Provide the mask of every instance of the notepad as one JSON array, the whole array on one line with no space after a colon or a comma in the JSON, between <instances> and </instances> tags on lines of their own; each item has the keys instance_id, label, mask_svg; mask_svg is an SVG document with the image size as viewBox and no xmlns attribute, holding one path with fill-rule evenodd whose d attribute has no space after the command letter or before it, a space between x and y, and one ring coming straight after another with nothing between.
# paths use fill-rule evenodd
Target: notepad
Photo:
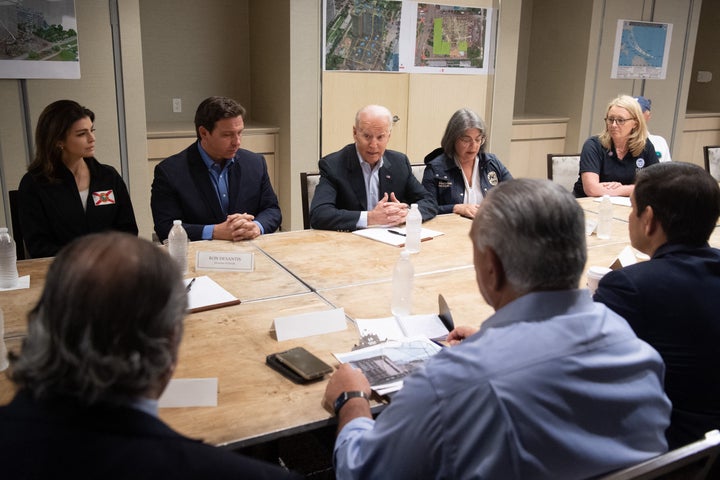
<instances>
[{"instance_id":1,"label":"notepad","mask_svg":"<svg viewBox=\"0 0 720 480\"><path fill-rule=\"evenodd\" d=\"M234 296L213 280L207 276L199 276L194 278L192 285L188 293L188 308L189 312L193 313L239 304L240 300ZM185 279L185 285L188 285L193 279Z\"/></svg>"},{"instance_id":2,"label":"notepad","mask_svg":"<svg viewBox=\"0 0 720 480\"><path fill-rule=\"evenodd\" d=\"M356 230L352 232L353 234L398 247L404 247L406 240L406 232L405 228L395 227L388 228L381 227L377 228L371 228ZM443 235L443 232L422 228L421 231L421 241L429 240L437 236Z\"/></svg>"}]
</instances>

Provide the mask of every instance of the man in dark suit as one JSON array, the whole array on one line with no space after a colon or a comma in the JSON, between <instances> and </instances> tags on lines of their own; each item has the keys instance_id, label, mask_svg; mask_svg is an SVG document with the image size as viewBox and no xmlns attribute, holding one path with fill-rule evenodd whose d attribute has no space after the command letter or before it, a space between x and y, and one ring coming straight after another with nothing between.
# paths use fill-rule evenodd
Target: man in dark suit
<instances>
[{"instance_id":1,"label":"man in dark suit","mask_svg":"<svg viewBox=\"0 0 720 480\"><path fill-rule=\"evenodd\" d=\"M356 115L353 136L356 142L319 160L321 177L315 191L311 206L310 221L312 228L318 229L350 231L373 226L396 226L404 223L409 204L417 203L424 222L437 215L437 203L433 197L414 176L407 156L399 152L386 149L391 133L393 121L391 112L384 106L370 105L361 109Z\"/></svg>"},{"instance_id":2,"label":"man in dark suit","mask_svg":"<svg viewBox=\"0 0 720 480\"><path fill-rule=\"evenodd\" d=\"M601 279L594 299L605 304L625 318L639 336L659 351L666 365L665 390L673 405L671 424L666 433L670 449L701 439L705 432L720 427L720 356L718 350L720 343L720 250L709 247L708 240L716 226L720 211L720 189L709 173L697 165L675 162L667 162L648 167L638 172L631 200L632 209L628 219L632 246L649 255L651 259L609 273Z\"/></svg>"},{"instance_id":3,"label":"man in dark suit","mask_svg":"<svg viewBox=\"0 0 720 480\"><path fill-rule=\"evenodd\" d=\"M18 386L18 393L8 406L0 407L0 458L3 478L96 478L109 479L288 478L292 476L284 469L185 437L172 430L158 418L158 399L168 383L176 364L187 300L179 269L165 251L147 241L125 233L113 232L81 237L63 249L50 267L41 299L29 314L28 332L19 355L11 354L10 379Z\"/></svg>"},{"instance_id":4,"label":"man in dark suit","mask_svg":"<svg viewBox=\"0 0 720 480\"><path fill-rule=\"evenodd\" d=\"M181 219L190 240L215 239L239 241L254 238L262 234L274 232L280 225L282 218L277 198L270 181L265 160L261 155L240 148L244 122L245 109L234 100L226 97L209 97L198 106L195 117L195 125L198 141L179 153L164 160L155 167L151 198L151 207L156 233L161 240L166 239L175 219Z\"/></svg>"}]
</instances>

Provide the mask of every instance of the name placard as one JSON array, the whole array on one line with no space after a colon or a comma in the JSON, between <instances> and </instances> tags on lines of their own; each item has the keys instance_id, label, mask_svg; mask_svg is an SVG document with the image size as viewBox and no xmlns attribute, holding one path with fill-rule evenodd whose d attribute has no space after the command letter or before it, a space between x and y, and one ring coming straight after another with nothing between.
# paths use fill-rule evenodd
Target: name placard
<instances>
[{"instance_id":1,"label":"name placard","mask_svg":"<svg viewBox=\"0 0 720 480\"><path fill-rule=\"evenodd\" d=\"M252 272L254 269L254 253L220 252L212 252L198 251L196 255L196 270L203 270L228 271Z\"/></svg>"}]
</instances>

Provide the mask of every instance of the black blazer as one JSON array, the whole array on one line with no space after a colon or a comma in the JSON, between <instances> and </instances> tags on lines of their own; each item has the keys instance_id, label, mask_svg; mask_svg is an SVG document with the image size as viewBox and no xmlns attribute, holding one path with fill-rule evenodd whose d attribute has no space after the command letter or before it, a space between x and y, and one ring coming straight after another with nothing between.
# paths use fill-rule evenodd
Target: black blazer
<instances>
[{"instance_id":1,"label":"black blazer","mask_svg":"<svg viewBox=\"0 0 720 480\"><path fill-rule=\"evenodd\" d=\"M720 340L720 250L708 246L696 247L678 244L666 244L657 249L651 260L635 264L609 273L601 279L593 300L603 303L625 318L638 336L657 350L665 361L665 390L672 403L671 425L665 432L671 449L701 438L705 432L720 427L720 357L717 352Z\"/></svg>"},{"instance_id":2,"label":"black blazer","mask_svg":"<svg viewBox=\"0 0 720 480\"><path fill-rule=\"evenodd\" d=\"M363 174L359 162L355 144L349 144L339 151L322 158L319 162L320 180L315 191L311 206L310 219L311 227L317 229L351 231L357 229L356 225L362 211L367 211L367 200ZM437 215L437 203L433 197L414 176L407 156L399 152L386 150L383 157L383 165L379 172L379 198L394 191L398 201L409 204L417 203L424 222Z\"/></svg>"},{"instance_id":3,"label":"black blazer","mask_svg":"<svg viewBox=\"0 0 720 480\"><path fill-rule=\"evenodd\" d=\"M94 158L84 158L90 173L90 185L85 210L83 208L73 174L63 164L58 171L59 181L55 183L49 183L29 172L24 175L19 186L19 215L25 243L31 257L36 258L54 256L65 245L74 239L87 234L109 230L123 231L137 236L138 230L130 197L123 179L112 166L101 164Z\"/></svg>"},{"instance_id":4,"label":"black blazer","mask_svg":"<svg viewBox=\"0 0 720 480\"><path fill-rule=\"evenodd\" d=\"M157 418L133 408L114 406L83 407L69 399L55 399L45 402L36 402L28 392L20 391L8 406L0 407L0 454L3 478L22 479L66 478L81 479L225 479L252 478L265 479L298 478L279 467L261 462L221 448L207 445L180 435Z\"/></svg>"},{"instance_id":5,"label":"black blazer","mask_svg":"<svg viewBox=\"0 0 720 480\"><path fill-rule=\"evenodd\" d=\"M226 220L206 166L201 157L197 141L183 151L164 160L155 167L151 193L151 206L155 231L161 241L166 239L175 219L181 219L191 241L201 240L203 226L221 223ZM249 213L263 226L265 234L277 231L282 219L277 197L271 185L264 156L240 148L235 155L235 163L229 167L228 179L229 195L228 214L237 213Z\"/></svg>"}]
</instances>

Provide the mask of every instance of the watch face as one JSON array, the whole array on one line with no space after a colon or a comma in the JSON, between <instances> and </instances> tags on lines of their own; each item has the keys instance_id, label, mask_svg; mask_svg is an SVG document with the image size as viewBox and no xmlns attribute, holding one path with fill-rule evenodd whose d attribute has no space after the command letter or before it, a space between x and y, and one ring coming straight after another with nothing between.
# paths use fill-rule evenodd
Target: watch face
<instances>
[{"instance_id":1,"label":"watch face","mask_svg":"<svg viewBox=\"0 0 720 480\"><path fill-rule=\"evenodd\" d=\"M361 397L367 399L367 395L361 391L352 391L350 392L342 392L336 400L334 404L334 409L335 415L337 415L346 402L352 398Z\"/></svg>"}]
</instances>

